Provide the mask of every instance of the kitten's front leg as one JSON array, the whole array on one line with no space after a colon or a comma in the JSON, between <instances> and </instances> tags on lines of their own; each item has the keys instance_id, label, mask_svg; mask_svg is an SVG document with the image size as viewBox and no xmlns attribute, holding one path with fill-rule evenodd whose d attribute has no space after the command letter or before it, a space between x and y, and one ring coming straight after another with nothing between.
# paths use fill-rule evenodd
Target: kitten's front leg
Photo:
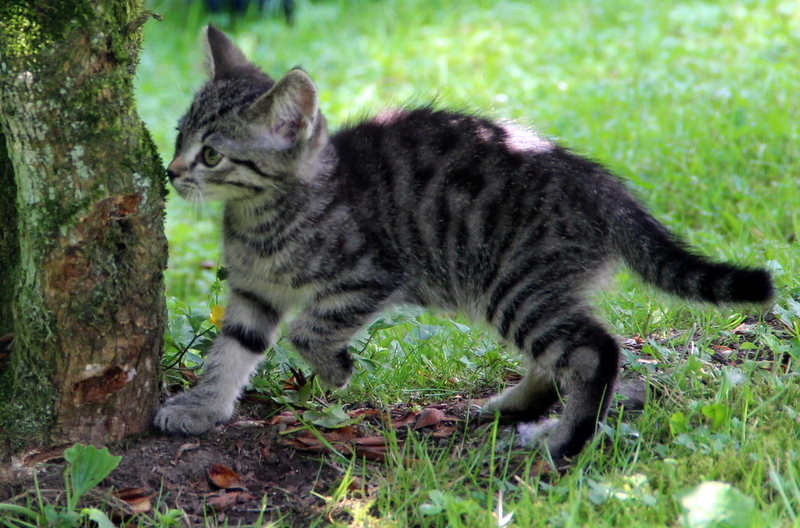
<instances>
[{"instance_id":1,"label":"kitten's front leg","mask_svg":"<svg viewBox=\"0 0 800 528\"><path fill-rule=\"evenodd\" d=\"M206 360L205 371L196 387L189 391L170 398L158 411L154 421L156 426L165 432L198 435L207 432L217 424L228 420L233 414L235 403L263 356L263 352L270 345L281 314L267 302L249 293L234 290L230 296L221 333L216 339Z\"/></svg>"}]
</instances>

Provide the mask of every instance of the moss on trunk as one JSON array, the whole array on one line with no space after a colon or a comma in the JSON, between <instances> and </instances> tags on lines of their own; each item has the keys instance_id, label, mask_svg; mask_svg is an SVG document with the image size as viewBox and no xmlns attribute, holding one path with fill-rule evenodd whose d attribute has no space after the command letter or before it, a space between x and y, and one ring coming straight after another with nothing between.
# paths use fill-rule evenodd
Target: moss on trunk
<instances>
[{"instance_id":1,"label":"moss on trunk","mask_svg":"<svg viewBox=\"0 0 800 528\"><path fill-rule=\"evenodd\" d=\"M165 316L162 272L166 265L166 241L163 234L164 175L161 160L135 109L132 81L141 41L142 0L81 0L53 3L48 0L5 0L0 8L0 130L6 136L12 171L19 255L13 286L0 289L10 300L14 340L0 378L0 455L34 444L43 445L75 441L103 443L146 429L158 397L159 365Z\"/></svg>"}]
</instances>

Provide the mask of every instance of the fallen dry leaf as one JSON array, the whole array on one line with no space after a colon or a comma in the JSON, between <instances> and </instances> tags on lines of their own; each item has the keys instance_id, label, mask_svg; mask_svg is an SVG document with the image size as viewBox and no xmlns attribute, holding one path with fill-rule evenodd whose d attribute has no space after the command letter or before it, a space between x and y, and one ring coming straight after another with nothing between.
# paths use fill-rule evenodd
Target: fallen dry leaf
<instances>
[{"instance_id":1,"label":"fallen dry leaf","mask_svg":"<svg viewBox=\"0 0 800 528\"><path fill-rule=\"evenodd\" d=\"M431 426L441 422L444 418L445 414L442 410L434 408L426 408L421 413L412 428L412 430L417 430L423 427Z\"/></svg>"},{"instance_id":2,"label":"fallen dry leaf","mask_svg":"<svg viewBox=\"0 0 800 528\"><path fill-rule=\"evenodd\" d=\"M283 444L298 450L319 453L330 453L331 448L342 454L359 456L371 461L382 462L386 461L387 455L386 439L381 436L357 437L358 432L355 428L348 426L321 435L328 444L307 432L296 437L283 439Z\"/></svg>"},{"instance_id":3,"label":"fallen dry leaf","mask_svg":"<svg viewBox=\"0 0 800 528\"><path fill-rule=\"evenodd\" d=\"M115 491L114 495L127 504L131 508L134 513L145 513L150 511L152 507L150 499L153 495L152 493L148 493L142 488L126 488Z\"/></svg>"},{"instance_id":4,"label":"fallen dry leaf","mask_svg":"<svg viewBox=\"0 0 800 528\"><path fill-rule=\"evenodd\" d=\"M736 327L731 333L742 335L741 334L753 333L756 327L756 324L750 324L742 323Z\"/></svg>"},{"instance_id":5,"label":"fallen dry leaf","mask_svg":"<svg viewBox=\"0 0 800 528\"><path fill-rule=\"evenodd\" d=\"M639 333L630 338L623 339L623 345L630 347L641 346L644 344L644 340Z\"/></svg>"},{"instance_id":6,"label":"fallen dry leaf","mask_svg":"<svg viewBox=\"0 0 800 528\"><path fill-rule=\"evenodd\" d=\"M246 491L236 491L215 495L210 497L206 500L206 504L214 508L215 511L220 512L225 510L238 503L243 503L253 499L254 497Z\"/></svg>"},{"instance_id":7,"label":"fallen dry leaf","mask_svg":"<svg viewBox=\"0 0 800 528\"><path fill-rule=\"evenodd\" d=\"M282 412L271 419L269 423L272 425L284 424L285 425L296 425L299 421L296 413L290 410L282 411Z\"/></svg>"},{"instance_id":8,"label":"fallen dry leaf","mask_svg":"<svg viewBox=\"0 0 800 528\"><path fill-rule=\"evenodd\" d=\"M731 353L733 350L732 348L722 345L711 345L711 348L717 352L723 355L727 355Z\"/></svg>"},{"instance_id":9,"label":"fallen dry leaf","mask_svg":"<svg viewBox=\"0 0 800 528\"><path fill-rule=\"evenodd\" d=\"M531 465L529 474L533 477L555 473L556 473L555 469L546 461L542 459L538 459L533 461ZM519 480L519 476L515 476L516 479Z\"/></svg>"},{"instance_id":10,"label":"fallen dry leaf","mask_svg":"<svg viewBox=\"0 0 800 528\"><path fill-rule=\"evenodd\" d=\"M283 439L283 445L299 450L315 452L326 452L327 449L320 440L314 437L306 436L300 436L293 438L287 438Z\"/></svg>"},{"instance_id":11,"label":"fallen dry leaf","mask_svg":"<svg viewBox=\"0 0 800 528\"><path fill-rule=\"evenodd\" d=\"M392 419L391 423L393 428L400 428L404 426L410 426L414 424L417 420L417 413L411 411L401 414Z\"/></svg>"},{"instance_id":12,"label":"fallen dry leaf","mask_svg":"<svg viewBox=\"0 0 800 528\"><path fill-rule=\"evenodd\" d=\"M354 439L354 442L359 445L366 446L385 446L387 440L382 436L375 436L363 437Z\"/></svg>"},{"instance_id":13,"label":"fallen dry leaf","mask_svg":"<svg viewBox=\"0 0 800 528\"><path fill-rule=\"evenodd\" d=\"M446 438L452 435L455 430L455 426L451 425L447 425L442 423L439 423L435 425L433 434L431 435L435 438Z\"/></svg>"},{"instance_id":14,"label":"fallen dry leaf","mask_svg":"<svg viewBox=\"0 0 800 528\"><path fill-rule=\"evenodd\" d=\"M213 484L220 488L227 489L238 489L242 490L246 489L242 483L237 473L231 469L221 464L214 464L209 471L209 478Z\"/></svg>"},{"instance_id":15,"label":"fallen dry leaf","mask_svg":"<svg viewBox=\"0 0 800 528\"><path fill-rule=\"evenodd\" d=\"M45 451L34 450L24 455L23 461L24 467L33 467L38 464L54 460L63 458L65 449L70 446L67 444L54 447Z\"/></svg>"},{"instance_id":16,"label":"fallen dry leaf","mask_svg":"<svg viewBox=\"0 0 800 528\"><path fill-rule=\"evenodd\" d=\"M376 462L385 462L387 453L385 446L357 446L355 450L356 456L362 457L368 460Z\"/></svg>"},{"instance_id":17,"label":"fallen dry leaf","mask_svg":"<svg viewBox=\"0 0 800 528\"><path fill-rule=\"evenodd\" d=\"M366 418L380 416L381 412L376 409L359 409L352 411L348 412L349 417L354 419L359 417Z\"/></svg>"},{"instance_id":18,"label":"fallen dry leaf","mask_svg":"<svg viewBox=\"0 0 800 528\"><path fill-rule=\"evenodd\" d=\"M357 476L353 476L348 485L348 490L352 491L361 490L364 488L364 484L361 478Z\"/></svg>"},{"instance_id":19,"label":"fallen dry leaf","mask_svg":"<svg viewBox=\"0 0 800 528\"><path fill-rule=\"evenodd\" d=\"M184 452L192 450L199 448L201 444L199 443L185 443L180 446L172 462L177 462Z\"/></svg>"},{"instance_id":20,"label":"fallen dry leaf","mask_svg":"<svg viewBox=\"0 0 800 528\"><path fill-rule=\"evenodd\" d=\"M264 420L241 420L229 424L228 427L235 428L260 427L264 427L268 422Z\"/></svg>"},{"instance_id":21,"label":"fallen dry leaf","mask_svg":"<svg viewBox=\"0 0 800 528\"><path fill-rule=\"evenodd\" d=\"M344 426L335 429L331 432L337 434L339 438L344 439L354 439L361 434L355 427L350 425L351 426ZM327 439L327 435L322 435L325 436Z\"/></svg>"}]
</instances>

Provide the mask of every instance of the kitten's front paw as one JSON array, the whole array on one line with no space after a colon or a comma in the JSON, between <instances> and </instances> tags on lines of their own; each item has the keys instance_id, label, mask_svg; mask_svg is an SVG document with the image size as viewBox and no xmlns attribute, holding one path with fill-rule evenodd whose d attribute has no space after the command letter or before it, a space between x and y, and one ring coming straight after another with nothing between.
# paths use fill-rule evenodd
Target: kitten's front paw
<instances>
[{"instance_id":1,"label":"kitten's front paw","mask_svg":"<svg viewBox=\"0 0 800 528\"><path fill-rule=\"evenodd\" d=\"M484 403L480 408L480 414L484 416L492 416L498 413L502 414L502 400L499 395L495 395Z\"/></svg>"},{"instance_id":2,"label":"kitten's front paw","mask_svg":"<svg viewBox=\"0 0 800 528\"><path fill-rule=\"evenodd\" d=\"M351 377L349 373L344 373L340 371L332 373L328 372L316 371L315 374L318 381L323 388L333 390L344 388L349 382Z\"/></svg>"},{"instance_id":3,"label":"kitten's front paw","mask_svg":"<svg viewBox=\"0 0 800 528\"><path fill-rule=\"evenodd\" d=\"M155 425L164 432L175 434L201 435L209 431L219 423L227 421L232 414L232 410L219 409L195 397L190 392L173 397L169 400L157 411L154 421Z\"/></svg>"}]
</instances>

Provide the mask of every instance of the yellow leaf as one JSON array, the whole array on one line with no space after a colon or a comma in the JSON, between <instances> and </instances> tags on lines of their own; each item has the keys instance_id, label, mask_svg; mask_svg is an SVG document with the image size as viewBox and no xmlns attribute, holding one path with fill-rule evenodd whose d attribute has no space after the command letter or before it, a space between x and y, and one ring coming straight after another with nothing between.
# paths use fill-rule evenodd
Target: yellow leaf
<instances>
[{"instance_id":1,"label":"yellow leaf","mask_svg":"<svg viewBox=\"0 0 800 528\"><path fill-rule=\"evenodd\" d=\"M214 305L211 309L211 313L209 318L210 322L220 329L222 328L223 318L224 320L225 307L220 305Z\"/></svg>"}]
</instances>

